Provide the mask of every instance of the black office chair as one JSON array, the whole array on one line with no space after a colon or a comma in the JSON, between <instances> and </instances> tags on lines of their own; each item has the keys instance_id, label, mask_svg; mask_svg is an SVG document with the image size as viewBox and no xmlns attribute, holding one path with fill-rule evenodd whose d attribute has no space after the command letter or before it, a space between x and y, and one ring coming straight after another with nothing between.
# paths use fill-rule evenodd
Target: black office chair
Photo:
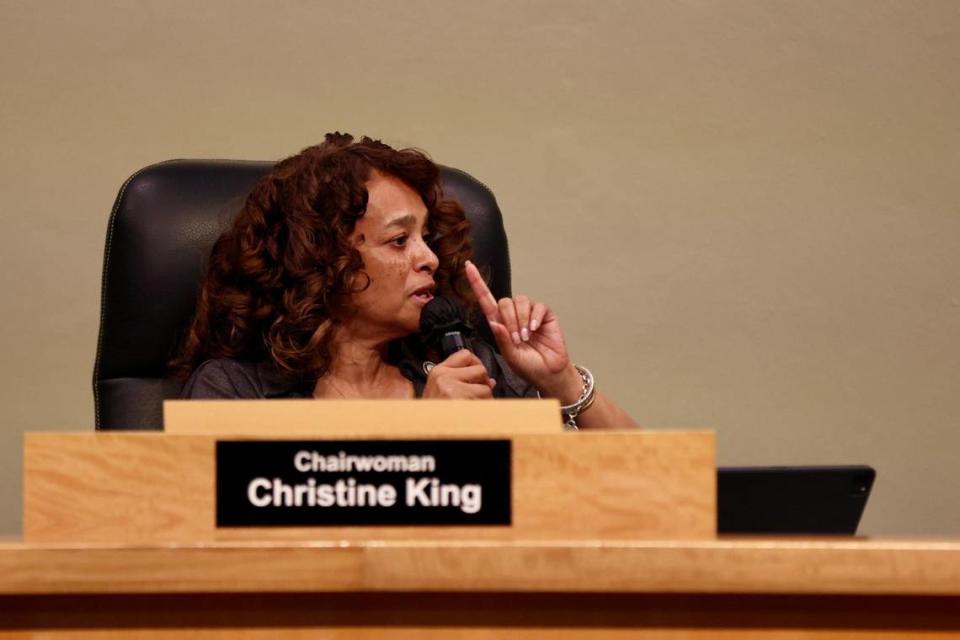
<instances>
[{"instance_id":1,"label":"black office chair","mask_svg":"<svg viewBox=\"0 0 960 640\"><path fill-rule=\"evenodd\" d=\"M271 162L191 160L174 160L143 168L123 184L113 207L107 231L101 294L101 320L93 380L97 430L162 430L162 400L178 397L182 384L168 376L166 364L174 354L194 312L200 282L214 241L231 223L257 179L271 168ZM491 274L491 290L498 297L511 295L509 253L501 215L493 194L486 186L460 170L441 166L441 180L445 195L461 202L470 221L475 262Z\"/></svg>"}]
</instances>

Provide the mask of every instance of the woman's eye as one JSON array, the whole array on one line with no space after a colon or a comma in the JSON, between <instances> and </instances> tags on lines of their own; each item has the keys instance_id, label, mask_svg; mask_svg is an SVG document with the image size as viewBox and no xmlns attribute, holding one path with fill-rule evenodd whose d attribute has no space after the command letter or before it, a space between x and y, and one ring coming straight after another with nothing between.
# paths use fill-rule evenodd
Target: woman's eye
<instances>
[{"instance_id":1,"label":"woman's eye","mask_svg":"<svg viewBox=\"0 0 960 640\"><path fill-rule=\"evenodd\" d=\"M405 235L398 236L393 239L389 242L395 246L401 247L405 246L409 236Z\"/></svg>"}]
</instances>

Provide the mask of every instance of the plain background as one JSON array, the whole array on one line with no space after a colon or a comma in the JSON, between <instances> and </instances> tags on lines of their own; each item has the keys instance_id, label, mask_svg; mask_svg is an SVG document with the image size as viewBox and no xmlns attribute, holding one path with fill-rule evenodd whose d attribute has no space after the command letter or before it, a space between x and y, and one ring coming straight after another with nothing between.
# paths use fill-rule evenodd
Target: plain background
<instances>
[{"instance_id":1,"label":"plain background","mask_svg":"<svg viewBox=\"0 0 960 640\"><path fill-rule=\"evenodd\" d=\"M0 10L0 166L3 326L0 336L0 533L20 530L22 431L94 428L91 379L97 334L102 253L109 210L122 180L144 165L171 158L279 159L339 129L425 149L439 162L465 169L492 187L506 216L517 291L549 302L559 314L575 360L592 368L601 386L647 426L715 428L721 464L870 463L880 477L860 530L870 533L960 533L960 210L960 4L952 0L507 1L301 2L181 1L145 2L1 1Z\"/></svg>"}]
</instances>

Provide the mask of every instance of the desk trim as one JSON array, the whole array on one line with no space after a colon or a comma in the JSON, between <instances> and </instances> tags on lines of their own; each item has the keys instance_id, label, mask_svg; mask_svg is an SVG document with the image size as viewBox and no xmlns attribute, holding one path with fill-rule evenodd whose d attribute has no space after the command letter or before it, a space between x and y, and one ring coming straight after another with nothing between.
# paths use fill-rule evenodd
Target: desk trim
<instances>
[{"instance_id":1,"label":"desk trim","mask_svg":"<svg viewBox=\"0 0 960 640\"><path fill-rule=\"evenodd\" d=\"M960 595L960 540L896 540L849 538L723 538L709 541L455 541L291 541L237 542L124 546L113 544L32 544L0 541L0 595L160 593L345 592L633 593L756 594Z\"/></svg>"}]
</instances>

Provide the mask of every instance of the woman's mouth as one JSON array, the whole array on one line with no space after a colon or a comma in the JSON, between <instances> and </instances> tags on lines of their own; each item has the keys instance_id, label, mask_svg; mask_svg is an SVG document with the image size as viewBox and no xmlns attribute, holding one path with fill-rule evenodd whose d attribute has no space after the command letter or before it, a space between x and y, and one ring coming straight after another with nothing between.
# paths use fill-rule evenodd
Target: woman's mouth
<instances>
[{"instance_id":1,"label":"woman's mouth","mask_svg":"<svg viewBox=\"0 0 960 640\"><path fill-rule=\"evenodd\" d=\"M415 300L424 304L428 302L433 299L433 287L424 287L416 290L411 296Z\"/></svg>"}]
</instances>

